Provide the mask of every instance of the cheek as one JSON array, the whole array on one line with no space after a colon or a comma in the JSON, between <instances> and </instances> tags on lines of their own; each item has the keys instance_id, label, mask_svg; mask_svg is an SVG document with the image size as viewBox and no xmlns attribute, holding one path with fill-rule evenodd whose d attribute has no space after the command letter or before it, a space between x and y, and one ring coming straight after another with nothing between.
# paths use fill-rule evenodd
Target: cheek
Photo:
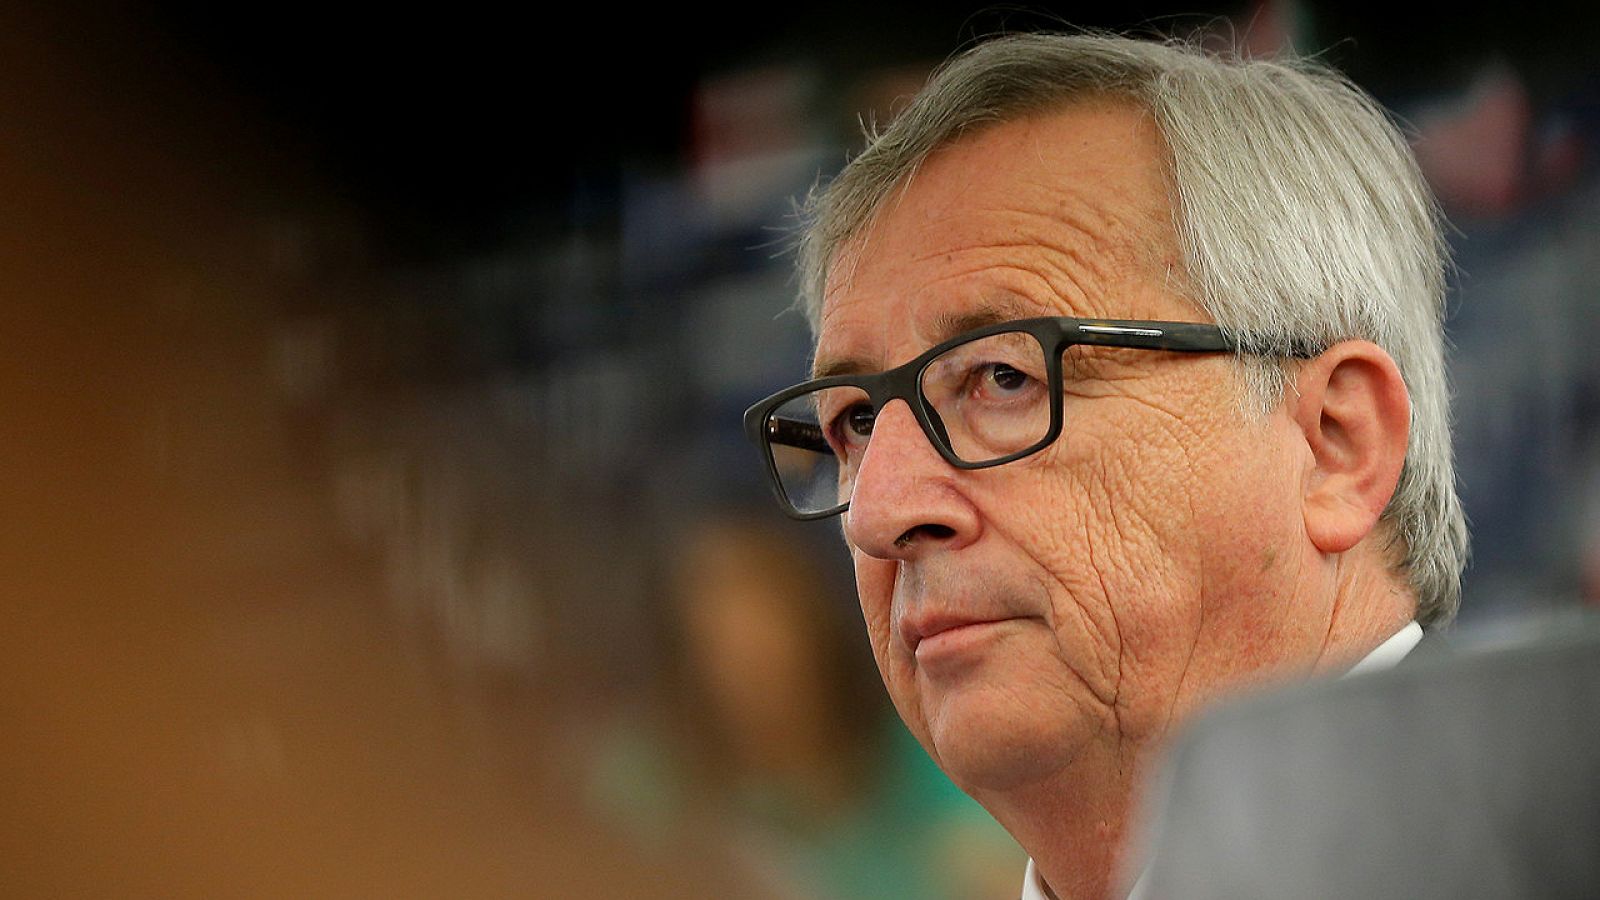
<instances>
[{"instance_id":1,"label":"cheek","mask_svg":"<svg viewBox=\"0 0 1600 900\"><path fill-rule=\"evenodd\" d=\"M1214 435L1139 404L1106 405L1105 415L1082 425L1035 465L1018 471L1007 493L1026 502L1012 502L1008 538L1027 548L1051 590L1056 631L1062 649L1103 697L1115 698L1133 728L1160 728L1176 694L1200 632L1217 542L1227 540L1207 518L1216 494L1219 461L1227 455Z\"/></svg>"},{"instance_id":2,"label":"cheek","mask_svg":"<svg viewBox=\"0 0 1600 900\"><path fill-rule=\"evenodd\" d=\"M1128 415L1107 415L1064 438L1034 466L1017 472L1019 479L1009 492L1027 501L1012 504L1012 533L1064 587L1105 594L1114 587L1171 590L1194 565L1194 488L1206 478L1196 464L1197 450L1204 452L1204 439L1186 429L1150 422L1151 414L1132 409Z\"/></svg>"},{"instance_id":3,"label":"cheek","mask_svg":"<svg viewBox=\"0 0 1600 900\"><path fill-rule=\"evenodd\" d=\"M897 653L892 640L893 596L898 565L894 562L874 558L852 549L859 598L871 650L882 680L892 703L901 719L924 747L933 747L931 735L923 715L921 699L916 688L916 673L911 659L902 652Z\"/></svg>"},{"instance_id":4,"label":"cheek","mask_svg":"<svg viewBox=\"0 0 1600 900\"><path fill-rule=\"evenodd\" d=\"M852 548L858 595L870 646L880 669L887 680L890 675L888 670L892 614L892 600L897 564L892 561L876 559Z\"/></svg>"}]
</instances>

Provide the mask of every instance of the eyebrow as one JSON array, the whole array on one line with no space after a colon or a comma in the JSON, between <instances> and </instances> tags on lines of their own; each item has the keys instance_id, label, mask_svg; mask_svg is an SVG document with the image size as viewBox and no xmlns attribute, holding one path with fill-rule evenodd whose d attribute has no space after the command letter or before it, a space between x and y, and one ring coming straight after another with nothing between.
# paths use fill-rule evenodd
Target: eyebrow
<instances>
[{"instance_id":1,"label":"eyebrow","mask_svg":"<svg viewBox=\"0 0 1600 900\"><path fill-rule=\"evenodd\" d=\"M877 368L870 362L858 357L847 357L813 364L811 376L812 380L827 378L842 375L850 375L874 372Z\"/></svg>"},{"instance_id":2,"label":"eyebrow","mask_svg":"<svg viewBox=\"0 0 1600 900\"><path fill-rule=\"evenodd\" d=\"M1009 297L1001 296L993 299L976 308L959 313L940 314L933 321L933 338L930 347L971 330L1027 317L1023 307ZM862 357L844 357L814 362L811 377L817 379L842 375L852 375L879 371L878 365Z\"/></svg>"},{"instance_id":3,"label":"eyebrow","mask_svg":"<svg viewBox=\"0 0 1600 900\"><path fill-rule=\"evenodd\" d=\"M1020 305L1006 298L997 298L975 309L958 314L943 314L934 319L934 344L938 343L976 329L1026 317Z\"/></svg>"}]
</instances>

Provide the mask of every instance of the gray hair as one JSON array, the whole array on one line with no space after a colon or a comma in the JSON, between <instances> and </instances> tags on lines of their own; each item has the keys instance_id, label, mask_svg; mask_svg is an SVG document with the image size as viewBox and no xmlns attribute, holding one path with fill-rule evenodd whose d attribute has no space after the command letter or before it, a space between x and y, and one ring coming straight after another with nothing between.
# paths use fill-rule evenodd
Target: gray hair
<instances>
[{"instance_id":1,"label":"gray hair","mask_svg":"<svg viewBox=\"0 0 1600 900\"><path fill-rule=\"evenodd\" d=\"M1127 98L1152 115L1168 146L1174 225L1183 249L1191 297L1239 341L1248 399L1263 412L1281 403L1295 353L1355 337L1372 341L1394 357L1412 401L1408 450L1398 486L1383 514L1400 570L1416 593L1419 621L1432 627L1447 623L1457 611L1468 533L1454 484L1443 345L1445 273L1448 257L1436 204L1401 134L1371 98L1340 75L1307 60L1246 60L1212 54L1195 46L1096 34L1007 36L978 45L946 63L908 106L831 183L808 198L799 249L802 301L813 329L817 328L829 266L843 245L869 227L882 203L939 147L973 130L1096 96Z\"/></svg>"}]
</instances>

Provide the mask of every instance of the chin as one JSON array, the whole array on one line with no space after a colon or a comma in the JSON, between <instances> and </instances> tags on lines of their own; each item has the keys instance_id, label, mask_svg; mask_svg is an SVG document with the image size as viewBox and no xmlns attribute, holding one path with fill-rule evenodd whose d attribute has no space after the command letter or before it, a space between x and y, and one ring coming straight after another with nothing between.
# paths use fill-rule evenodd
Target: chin
<instances>
[{"instance_id":1,"label":"chin","mask_svg":"<svg viewBox=\"0 0 1600 900\"><path fill-rule=\"evenodd\" d=\"M1055 777L1078 760L1089 747L1091 729L1070 719L1040 720L1036 712L1033 716L1009 715L1020 711L997 709L995 704L973 704L984 708L972 710L954 709L948 703L929 723L930 752L955 784L969 794L1011 791Z\"/></svg>"}]
</instances>

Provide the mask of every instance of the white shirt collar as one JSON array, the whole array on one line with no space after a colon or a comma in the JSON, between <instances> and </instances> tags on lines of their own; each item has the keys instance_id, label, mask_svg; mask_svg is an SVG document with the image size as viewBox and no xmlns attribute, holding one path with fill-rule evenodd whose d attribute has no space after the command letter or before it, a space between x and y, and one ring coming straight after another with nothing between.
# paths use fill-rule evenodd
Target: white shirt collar
<instances>
[{"instance_id":1,"label":"white shirt collar","mask_svg":"<svg viewBox=\"0 0 1600 900\"><path fill-rule=\"evenodd\" d=\"M1416 621L1412 621L1378 646L1346 672L1345 676L1391 668L1398 663L1413 650L1423 637L1423 629Z\"/></svg>"},{"instance_id":2,"label":"white shirt collar","mask_svg":"<svg viewBox=\"0 0 1600 900\"><path fill-rule=\"evenodd\" d=\"M1019 900L1050 900L1045 892L1042 881L1038 873L1034 861L1029 857L1025 872L1025 880Z\"/></svg>"},{"instance_id":3,"label":"white shirt collar","mask_svg":"<svg viewBox=\"0 0 1600 900\"><path fill-rule=\"evenodd\" d=\"M1348 670L1341 677L1391 668L1413 650L1423 636L1423 630L1417 622L1412 621L1375 648ZM1049 900L1049 895L1045 892L1042 880L1031 857L1028 861L1020 900ZM1130 892L1130 900L1139 900L1141 892L1142 875Z\"/></svg>"}]
</instances>

